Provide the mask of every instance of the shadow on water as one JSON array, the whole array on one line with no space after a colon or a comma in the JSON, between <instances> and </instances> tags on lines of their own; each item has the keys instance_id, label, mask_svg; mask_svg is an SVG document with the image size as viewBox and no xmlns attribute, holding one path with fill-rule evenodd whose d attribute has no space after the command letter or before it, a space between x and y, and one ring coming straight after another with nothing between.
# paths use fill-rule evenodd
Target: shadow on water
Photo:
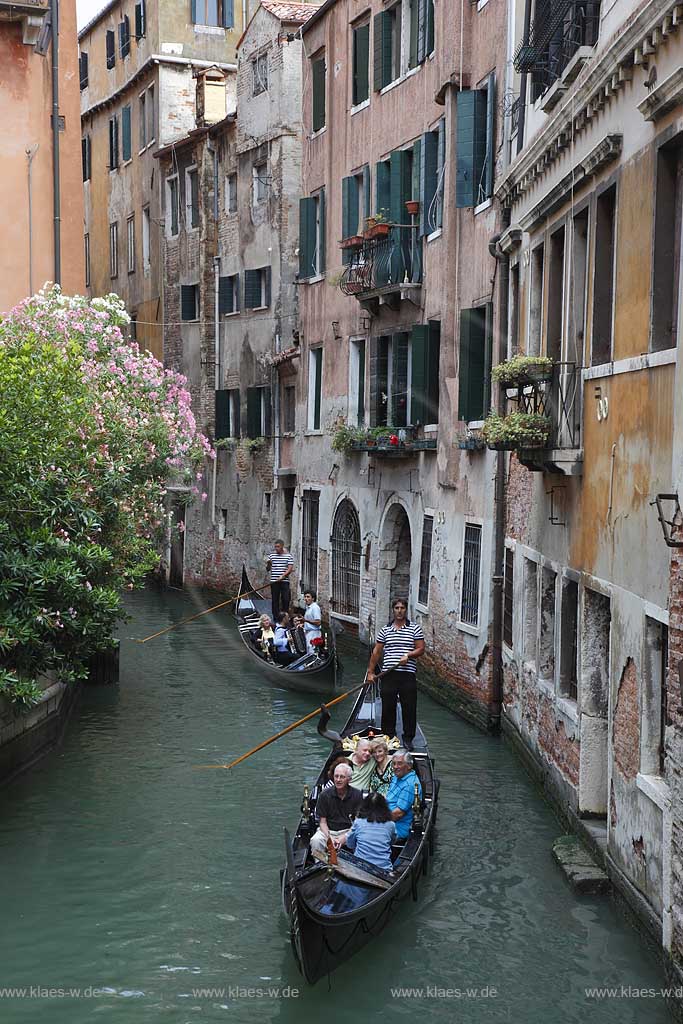
<instances>
[{"instance_id":1,"label":"shadow on water","mask_svg":"<svg viewBox=\"0 0 683 1024\"><path fill-rule=\"evenodd\" d=\"M288 1024L390 1013L397 1021L421 1015L427 1022L580 1022L664 1022L671 1019L661 998L588 998L585 989L609 986L659 990L666 982L654 956L606 898L576 898L553 863L549 846L562 829L510 751L421 696L420 715L442 782L436 858L416 904L405 904L383 935L332 976L311 989L301 982L289 949L286 922L280 910L279 871L283 857L282 828L296 823L303 783L312 781L328 748L310 723L229 772L193 770L196 765L226 762L314 708L316 698L280 689L258 676L258 666L247 661L229 615L221 610L145 645L123 640L120 686L85 690L61 747L0 795L0 901L4 926L0 940L0 987L28 987L25 998L0 996L2 1023L33 1022L48 1014L54 1024L273 1020ZM214 596L149 591L130 597L132 622L122 628L122 636L139 638L216 601ZM346 663L346 684L362 679L363 658ZM81 988L82 996L41 998L40 990Z\"/></svg>"}]
</instances>

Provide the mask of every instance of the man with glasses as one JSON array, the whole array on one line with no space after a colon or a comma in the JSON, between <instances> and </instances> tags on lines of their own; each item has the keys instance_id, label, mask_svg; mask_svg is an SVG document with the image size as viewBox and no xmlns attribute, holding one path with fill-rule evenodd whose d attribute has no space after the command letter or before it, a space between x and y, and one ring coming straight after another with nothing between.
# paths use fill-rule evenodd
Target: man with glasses
<instances>
[{"instance_id":1,"label":"man with glasses","mask_svg":"<svg viewBox=\"0 0 683 1024\"><path fill-rule=\"evenodd\" d=\"M407 616L407 601L399 598L392 602L393 621L379 631L369 660L367 680L374 683L377 667L381 663L381 689L382 711L381 730L386 736L393 737L396 731L396 712L398 698L401 702L403 729L403 746L407 751L412 751L416 728L417 695L416 678L416 659L424 654L425 648L424 633L419 625L411 623Z\"/></svg>"}]
</instances>

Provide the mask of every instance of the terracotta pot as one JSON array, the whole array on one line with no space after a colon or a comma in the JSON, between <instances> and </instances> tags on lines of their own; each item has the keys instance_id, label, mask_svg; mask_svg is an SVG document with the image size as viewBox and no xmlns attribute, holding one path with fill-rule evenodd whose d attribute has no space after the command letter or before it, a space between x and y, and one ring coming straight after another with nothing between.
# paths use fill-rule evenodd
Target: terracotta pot
<instances>
[{"instance_id":1,"label":"terracotta pot","mask_svg":"<svg viewBox=\"0 0 683 1024\"><path fill-rule=\"evenodd\" d=\"M416 200L410 200L405 202L406 209L408 213L411 217L416 216L419 212L420 203Z\"/></svg>"},{"instance_id":2,"label":"terracotta pot","mask_svg":"<svg viewBox=\"0 0 683 1024\"><path fill-rule=\"evenodd\" d=\"M382 222L373 225L368 228L365 233L365 239L371 239L387 237L390 232L390 224Z\"/></svg>"},{"instance_id":3,"label":"terracotta pot","mask_svg":"<svg viewBox=\"0 0 683 1024\"><path fill-rule=\"evenodd\" d=\"M364 237L361 235L354 235L342 240L340 244L341 249L359 248L364 244Z\"/></svg>"}]
</instances>

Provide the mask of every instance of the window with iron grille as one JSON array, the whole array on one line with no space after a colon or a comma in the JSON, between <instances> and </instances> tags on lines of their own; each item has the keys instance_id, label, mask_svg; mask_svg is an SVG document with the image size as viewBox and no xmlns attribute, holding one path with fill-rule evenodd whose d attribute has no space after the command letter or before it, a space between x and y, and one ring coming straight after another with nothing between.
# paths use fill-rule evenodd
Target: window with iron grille
<instances>
[{"instance_id":1,"label":"window with iron grille","mask_svg":"<svg viewBox=\"0 0 683 1024\"><path fill-rule=\"evenodd\" d=\"M503 625L503 641L508 647L512 648L513 644L513 605L514 583L514 551L510 548L506 548L505 553L504 582Z\"/></svg>"},{"instance_id":2,"label":"window with iron grille","mask_svg":"<svg viewBox=\"0 0 683 1024\"><path fill-rule=\"evenodd\" d=\"M268 56L265 52L252 60L252 73L253 95L255 96L263 92L268 90Z\"/></svg>"},{"instance_id":3,"label":"window with iron grille","mask_svg":"<svg viewBox=\"0 0 683 1024\"><path fill-rule=\"evenodd\" d=\"M418 595L418 603L427 608L429 599L429 589L431 570L431 557L432 547L433 525L434 520L432 515L425 515L423 519L423 525L421 551L420 571Z\"/></svg>"},{"instance_id":4,"label":"window with iron grille","mask_svg":"<svg viewBox=\"0 0 683 1024\"><path fill-rule=\"evenodd\" d=\"M318 559L319 491L305 490L302 497L302 549L301 586L304 593L307 589L315 591L317 587Z\"/></svg>"},{"instance_id":5,"label":"window with iron grille","mask_svg":"<svg viewBox=\"0 0 683 1024\"><path fill-rule=\"evenodd\" d=\"M331 541L332 555L332 607L338 613L355 617L359 615L361 546L360 527L357 511L350 500L345 499L339 504L334 517Z\"/></svg>"},{"instance_id":6,"label":"window with iron grille","mask_svg":"<svg viewBox=\"0 0 683 1024\"><path fill-rule=\"evenodd\" d=\"M460 622L472 626L477 626L479 619L479 595L481 560L481 544L482 526L477 524L467 523L465 529L463 553Z\"/></svg>"}]
</instances>

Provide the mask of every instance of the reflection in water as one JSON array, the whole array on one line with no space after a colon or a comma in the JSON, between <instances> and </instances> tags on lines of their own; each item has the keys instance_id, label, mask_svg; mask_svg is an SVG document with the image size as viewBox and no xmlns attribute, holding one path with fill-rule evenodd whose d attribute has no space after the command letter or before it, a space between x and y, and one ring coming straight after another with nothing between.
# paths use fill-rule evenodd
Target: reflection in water
<instances>
[{"instance_id":1,"label":"reflection in water","mask_svg":"<svg viewBox=\"0 0 683 1024\"><path fill-rule=\"evenodd\" d=\"M430 876L422 881L419 903L405 903L384 935L332 976L330 994L324 981L311 990L300 979L289 948L286 921L280 910L279 872L284 856L283 829L296 823L303 784L314 779L328 747L311 725L288 735L231 771L195 771L196 765L230 761L314 707L316 699L274 687L246 660L228 614L221 610L144 645L123 641L120 687L85 690L61 746L34 770L0 793L0 901L4 926L0 942L1 986L99 989L97 997L2 999L2 1023L34 1022L49 1013L51 1024L277 1020L283 1024L341 1020L387 1012L398 1021L422 1014L428 1022L584 1022L669 1021L662 999L586 999L585 987L622 985L658 989L666 983L652 955L605 898L576 898L553 863L549 848L562 830L510 751L421 696L420 715L442 782L436 856ZM133 621L122 628L122 637L142 637L195 611L194 602L215 603L215 596L149 592L130 598ZM364 658L346 666L346 683L362 678ZM479 990L459 998L437 994L448 988ZM398 988L424 988L422 996L391 995ZM298 998L276 998L270 987L299 992ZM331 728L343 722L343 711L336 711Z\"/></svg>"}]
</instances>

